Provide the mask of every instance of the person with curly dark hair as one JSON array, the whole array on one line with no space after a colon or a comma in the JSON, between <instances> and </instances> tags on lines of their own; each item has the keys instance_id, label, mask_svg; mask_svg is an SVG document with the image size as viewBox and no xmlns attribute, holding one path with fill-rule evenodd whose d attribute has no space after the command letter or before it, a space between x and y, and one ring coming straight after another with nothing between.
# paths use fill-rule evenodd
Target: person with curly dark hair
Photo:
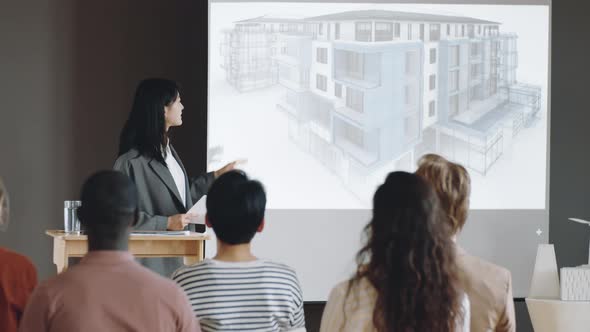
<instances>
[{"instance_id":1,"label":"person with curly dark hair","mask_svg":"<svg viewBox=\"0 0 590 332\"><path fill-rule=\"evenodd\" d=\"M393 172L388 175L384 184L379 187L374 195L372 220L365 226L366 243L357 255L357 271L351 279L341 283L332 290L322 318L321 332L334 331L374 331L383 332L396 331L404 332L433 331L442 332L469 331L469 300L462 290L456 266L450 226L439 220L443 216L437 194L426 181L414 174L403 172Z\"/></svg>"},{"instance_id":2,"label":"person with curly dark hair","mask_svg":"<svg viewBox=\"0 0 590 332\"><path fill-rule=\"evenodd\" d=\"M471 302L471 330L478 331L512 332L516 331L515 312L512 291L511 273L507 269L471 255L458 245L456 245L457 262L465 290ZM468 217L471 187L470 175L464 167L435 154L426 154L418 162L417 174L431 183L436 191L446 218L444 220L452 229L451 237L454 241L466 222Z\"/></svg>"}]
</instances>

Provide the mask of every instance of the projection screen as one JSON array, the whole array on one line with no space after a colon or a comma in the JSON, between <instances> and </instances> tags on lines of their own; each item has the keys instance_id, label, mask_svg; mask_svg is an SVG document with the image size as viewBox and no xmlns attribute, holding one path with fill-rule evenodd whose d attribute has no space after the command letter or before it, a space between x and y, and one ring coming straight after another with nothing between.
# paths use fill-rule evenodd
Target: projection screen
<instances>
[{"instance_id":1,"label":"projection screen","mask_svg":"<svg viewBox=\"0 0 590 332\"><path fill-rule=\"evenodd\" d=\"M248 159L241 168L265 185L268 198L265 229L252 243L256 256L284 262L297 270L306 301L325 301L332 286L353 274L355 255L362 242L362 228L371 218L371 199L376 188L392 170L415 171L417 161L424 153L437 153L466 167L472 179L471 211L458 241L465 250L511 270L515 297L527 296L537 245L548 241L550 49L550 3L546 1L504 1L501 6L474 1L423 3L345 1L347 2L209 1L208 118L208 170L213 170L234 159ZM207 256L215 254L215 245L207 245Z\"/></svg>"}]
</instances>

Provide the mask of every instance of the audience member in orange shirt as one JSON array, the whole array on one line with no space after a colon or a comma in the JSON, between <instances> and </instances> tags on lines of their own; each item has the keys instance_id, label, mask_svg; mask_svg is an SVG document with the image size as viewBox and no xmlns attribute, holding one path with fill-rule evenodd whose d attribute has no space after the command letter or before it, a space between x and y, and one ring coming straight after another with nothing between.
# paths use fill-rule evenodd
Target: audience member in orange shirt
<instances>
[{"instance_id":1,"label":"audience member in orange shirt","mask_svg":"<svg viewBox=\"0 0 590 332\"><path fill-rule=\"evenodd\" d=\"M35 267L29 259L24 256L4 248L0 247L0 331L7 332L12 332L17 331L17 326L24 310L27 300L35 287L37 283L37 276ZM9 211L8 206L9 202L7 193L1 178L0 179L0 230L5 231L7 227Z\"/></svg>"}]
</instances>

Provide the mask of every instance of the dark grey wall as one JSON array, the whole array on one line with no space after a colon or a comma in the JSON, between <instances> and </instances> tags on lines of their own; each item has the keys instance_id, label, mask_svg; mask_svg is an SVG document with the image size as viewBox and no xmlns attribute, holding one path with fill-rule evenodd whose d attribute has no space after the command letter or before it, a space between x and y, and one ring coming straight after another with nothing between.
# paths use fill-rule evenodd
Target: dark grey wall
<instances>
[{"instance_id":1,"label":"dark grey wall","mask_svg":"<svg viewBox=\"0 0 590 332\"><path fill-rule=\"evenodd\" d=\"M34 5L32 1L20 1L11 3L1 2L0 7L0 42L3 46L0 55L0 96L2 103L0 110L0 170L11 196L11 203L12 220L7 233L0 233L0 245L9 247L30 256L44 276L48 275L51 257L48 251L49 241L42 234L42 230L59 221L59 206L57 200L64 196L64 186L60 183L64 176L62 138L60 134L64 125L60 122L63 118L58 106L55 73L52 38L52 11L47 2L41 2Z\"/></svg>"},{"instance_id":2,"label":"dark grey wall","mask_svg":"<svg viewBox=\"0 0 590 332\"><path fill-rule=\"evenodd\" d=\"M556 0L553 4L552 63L552 107L550 147L550 243L554 243L559 266L573 266L585 263L588 259L588 242L590 238L590 228L567 221L568 217L590 218L589 194L590 190L590 151L588 147L590 140L590 120L588 82L590 71L588 63L590 48L584 35L590 31L590 24L585 11L581 10L579 2L572 0Z\"/></svg>"},{"instance_id":3,"label":"dark grey wall","mask_svg":"<svg viewBox=\"0 0 590 332\"><path fill-rule=\"evenodd\" d=\"M99 169L110 168L116 157L119 133L129 111L135 86L140 79L150 76L160 76L174 79L182 83L185 125L173 132L173 140L190 174L204 171L206 142L206 70L207 2L187 0L163 1L155 0L79 1L71 0L0 1L0 101L0 175L4 177L11 196L11 222L7 233L0 233L0 244L32 257L42 279L55 273L51 252L51 240L43 234L46 229L63 228L63 200L76 198L81 184L88 175Z\"/></svg>"},{"instance_id":4,"label":"dark grey wall","mask_svg":"<svg viewBox=\"0 0 590 332\"><path fill-rule=\"evenodd\" d=\"M86 176L95 170L110 167L116 155L118 134L129 109L134 88L139 79L149 76L164 76L180 81L184 87L183 99L187 108L184 114L185 124L172 137L190 173L204 170L206 127L206 30L207 1L201 0L160 1L156 0L79 1L71 0L22 0L0 2L0 101L0 171L11 193L12 209L12 222L7 233L0 233L0 244L25 254L33 259L42 279L52 275L56 269L51 262L51 243L42 231L62 227L62 200L77 197L79 187ZM550 242L555 244L559 266L579 265L586 262L590 229L565 221L570 215L590 219L590 204L586 203L590 181L586 170L590 169L590 154L585 147L590 139L588 101L586 87L589 75L588 50L585 34L590 31L590 22L576 0L555 0L553 4L550 193ZM519 331L530 331L525 305L518 303Z\"/></svg>"}]
</instances>

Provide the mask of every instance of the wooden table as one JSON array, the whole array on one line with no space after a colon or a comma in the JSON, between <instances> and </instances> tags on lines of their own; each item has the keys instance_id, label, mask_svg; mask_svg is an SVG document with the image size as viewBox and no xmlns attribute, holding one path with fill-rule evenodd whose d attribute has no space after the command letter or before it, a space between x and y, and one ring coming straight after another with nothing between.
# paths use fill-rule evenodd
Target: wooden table
<instances>
[{"instance_id":1,"label":"wooden table","mask_svg":"<svg viewBox=\"0 0 590 332\"><path fill-rule=\"evenodd\" d=\"M188 235L131 235L129 239L129 250L134 256L143 258L160 257L183 257L186 265L193 264L204 259L204 241L210 239L209 235L192 232ZM88 252L87 236L69 233L59 230L49 230L45 233L53 238L53 261L57 268L58 273L63 272L68 266L68 259L71 257L82 257Z\"/></svg>"},{"instance_id":2,"label":"wooden table","mask_svg":"<svg viewBox=\"0 0 590 332\"><path fill-rule=\"evenodd\" d=\"M558 299L543 299L527 298L525 299L533 328L535 332L551 332L556 331L579 332L587 332L590 325L590 317L588 313L590 309L590 302L586 301L562 301Z\"/></svg>"}]
</instances>

